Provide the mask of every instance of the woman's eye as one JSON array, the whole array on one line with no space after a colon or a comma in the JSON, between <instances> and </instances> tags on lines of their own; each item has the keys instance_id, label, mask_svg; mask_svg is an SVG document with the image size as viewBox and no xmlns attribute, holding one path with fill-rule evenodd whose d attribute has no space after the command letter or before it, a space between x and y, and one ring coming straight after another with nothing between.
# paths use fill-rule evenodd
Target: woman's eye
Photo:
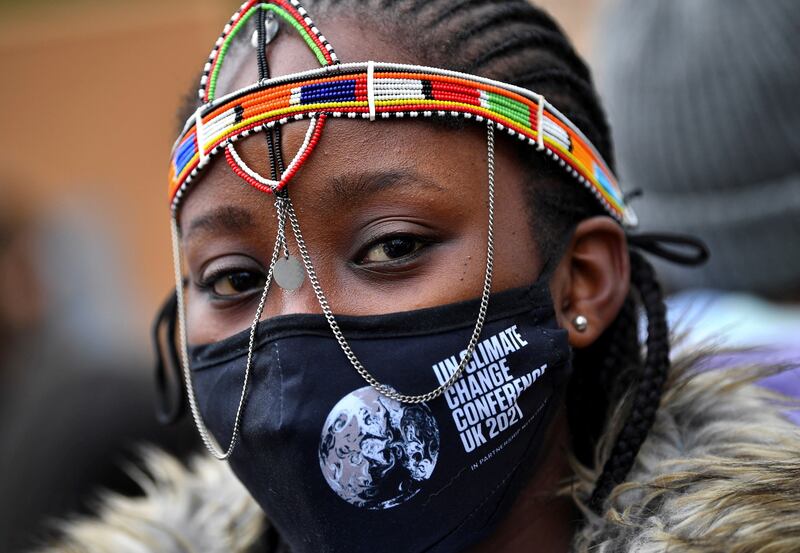
<instances>
[{"instance_id":1,"label":"woman's eye","mask_svg":"<svg viewBox=\"0 0 800 553\"><path fill-rule=\"evenodd\" d=\"M425 244L421 240L408 236L398 236L376 243L368 249L361 259L359 264L368 264L394 261L408 256L420 250Z\"/></svg>"},{"instance_id":2,"label":"woman's eye","mask_svg":"<svg viewBox=\"0 0 800 553\"><path fill-rule=\"evenodd\" d=\"M227 297L234 296L260 289L265 286L265 276L259 273L248 271L237 271L224 274L213 280L210 287L215 295L222 297Z\"/></svg>"}]
</instances>

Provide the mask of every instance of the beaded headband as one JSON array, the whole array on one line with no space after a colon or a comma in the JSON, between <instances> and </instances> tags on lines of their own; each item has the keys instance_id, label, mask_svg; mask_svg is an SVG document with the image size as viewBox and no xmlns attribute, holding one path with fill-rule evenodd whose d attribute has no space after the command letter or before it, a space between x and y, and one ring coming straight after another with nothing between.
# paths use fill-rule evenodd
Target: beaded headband
<instances>
[{"instance_id":1,"label":"beaded headband","mask_svg":"<svg viewBox=\"0 0 800 553\"><path fill-rule=\"evenodd\" d=\"M328 116L366 119L456 117L494 123L495 127L529 144L556 161L591 191L609 214L626 227L636 227L636 215L626 203L616 178L596 149L580 130L541 95L523 88L473 75L429 67L379 62L340 63L333 49L297 0L248 0L233 16L218 39L204 69L198 96L204 103L187 122L173 149L169 172L169 196L175 212L193 181L214 156L222 152L234 172L254 187L265 192L279 191L288 183L316 146ZM260 9L286 22L298 32L322 66L318 69L277 77L254 84L218 98L215 94L220 71L231 43L247 22ZM268 179L249 168L237 154L233 143L256 132L263 132L288 122L309 119L309 125L304 142L293 159L277 179Z\"/></svg>"}]
</instances>

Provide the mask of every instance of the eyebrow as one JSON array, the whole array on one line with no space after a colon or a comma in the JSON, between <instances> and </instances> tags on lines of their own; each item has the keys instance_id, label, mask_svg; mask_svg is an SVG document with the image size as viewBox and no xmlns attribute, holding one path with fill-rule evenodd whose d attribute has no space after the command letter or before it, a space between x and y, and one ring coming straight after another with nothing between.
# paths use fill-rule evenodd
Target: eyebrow
<instances>
[{"instance_id":1,"label":"eyebrow","mask_svg":"<svg viewBox=\"0 0 800 553\"><path fill-rule=\"evenodd\" d=\"M442 185L412 170L375 170L334 177L328 181L328 186L318 194L320 205L330 205L351 203L361 197L401 187L409 187L435 190L439 192L447 190ZM213 209L191 220L183 237L188 238L197 233L241 232L254 225L253 215L245 209L235 206L224 205Z\"/></svg>"},{"instance_id":2,"label":"eyebrow","mask_svg":"<svg viewBox=\"0 0 800 553\"><path fill-rule=\"evenodd\" d=\"M238 232L246 229L254 224L253 218L250 212L242 208L233 206L220 206L191 220L185 235L188 239L188 237L199 232L208 233L218 233L223 231L234 232Z\"/></svg>"},{"instance_id":3,"label":"eyebrow","mask_svg":"<svg viewBox=\"0 0 800 553\"><path fill-rule=\"evenodd\" d=\"M317 196L323 205L338 203L351 203L360 197L398 188L403 187L426 188L442 192L446 188L431 179L412 170L374 170L333 177L329 180L329 185Z\"/></svg>"}]
</instances>

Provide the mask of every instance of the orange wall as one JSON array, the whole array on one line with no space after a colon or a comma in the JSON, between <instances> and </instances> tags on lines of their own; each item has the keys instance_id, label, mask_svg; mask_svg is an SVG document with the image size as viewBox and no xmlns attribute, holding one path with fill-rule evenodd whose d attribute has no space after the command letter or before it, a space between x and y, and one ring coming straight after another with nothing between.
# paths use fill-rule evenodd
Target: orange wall
<instances>
[{"instance_id":1,"label":"orange wall","mask_svg":"<svg viewBox=\"0 0 800 553\"><path fill-rule=\"evenodd\" d=\"M103 211L102 219L113 225L112 232L118 236L135 275L133 290L120 290L143 300L142 314L152 312L170 285L168 213L165 194L167 158L177 123L173 113L208 53L209 45L229 13L225 3L194 0L190 2L70 3L74 8L35 7L4 14L0 28L0 58L4 63L4 81L0 89L0 120L2 124L0 172L13 175L24 187L20 194L26 202L32 202L43 217L69 199L87 204L86 209ZM136 342L145 339L146 317L132 321Z\"/></svg>"}]
</instances>

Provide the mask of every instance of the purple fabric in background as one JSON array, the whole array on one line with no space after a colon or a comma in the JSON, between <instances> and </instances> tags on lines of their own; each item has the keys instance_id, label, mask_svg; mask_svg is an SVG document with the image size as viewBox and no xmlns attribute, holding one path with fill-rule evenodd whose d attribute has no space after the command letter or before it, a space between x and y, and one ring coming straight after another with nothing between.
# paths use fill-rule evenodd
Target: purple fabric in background
<instances>
[{"instance_id":1,"label":"purple fabric in background","mask_svg":"<svg viewBox=\"0 0 800 553\"><path fill-rule=\"evenodd\" d=\"M800 400L800 370L795 364L795 368L789 371L769 377L759 383L768 388ZM796 409L792 409L787 411L788 416L795 424L800 425L800 408Z\"/></svg>"},{"instance_id":2,"label":"purple fabric in background","mask_svg":"<svg viewBox=\"0 0 800 553\"><path fill-rule=\"evenodd\" d=\"M778 366L787 367L784 371L759 381L759 385L793 398L798 402L797 407L791 406L786 412L787 417L800 427L800 347L793 349L777 349L770 347L763 348L752 349L731 353L720 353L705 360L699 368L703 370L723 370L727 368L746 366Z\"/></svg>"},{"instance_id":3,"label":"purple fabric in background","mask_svg":"<svg viewBox=\"0 0 800 553\"><path fill-rule=\"evenodd\" d=\"M774 304L748 294L727 293L709 290L690 290L671 296L667 301L669 325L674 334L680 337L672 355L703 346L721 349L745 349L734 353L721 353L709 359L706 366L710 369L721 369L749 364L760 366L784 366L787 370L760 381L760 385L800 401L800 306L791 304ZM800 426L800 408L787 409L787 417Z\"/></svg>"}]
</instances>

